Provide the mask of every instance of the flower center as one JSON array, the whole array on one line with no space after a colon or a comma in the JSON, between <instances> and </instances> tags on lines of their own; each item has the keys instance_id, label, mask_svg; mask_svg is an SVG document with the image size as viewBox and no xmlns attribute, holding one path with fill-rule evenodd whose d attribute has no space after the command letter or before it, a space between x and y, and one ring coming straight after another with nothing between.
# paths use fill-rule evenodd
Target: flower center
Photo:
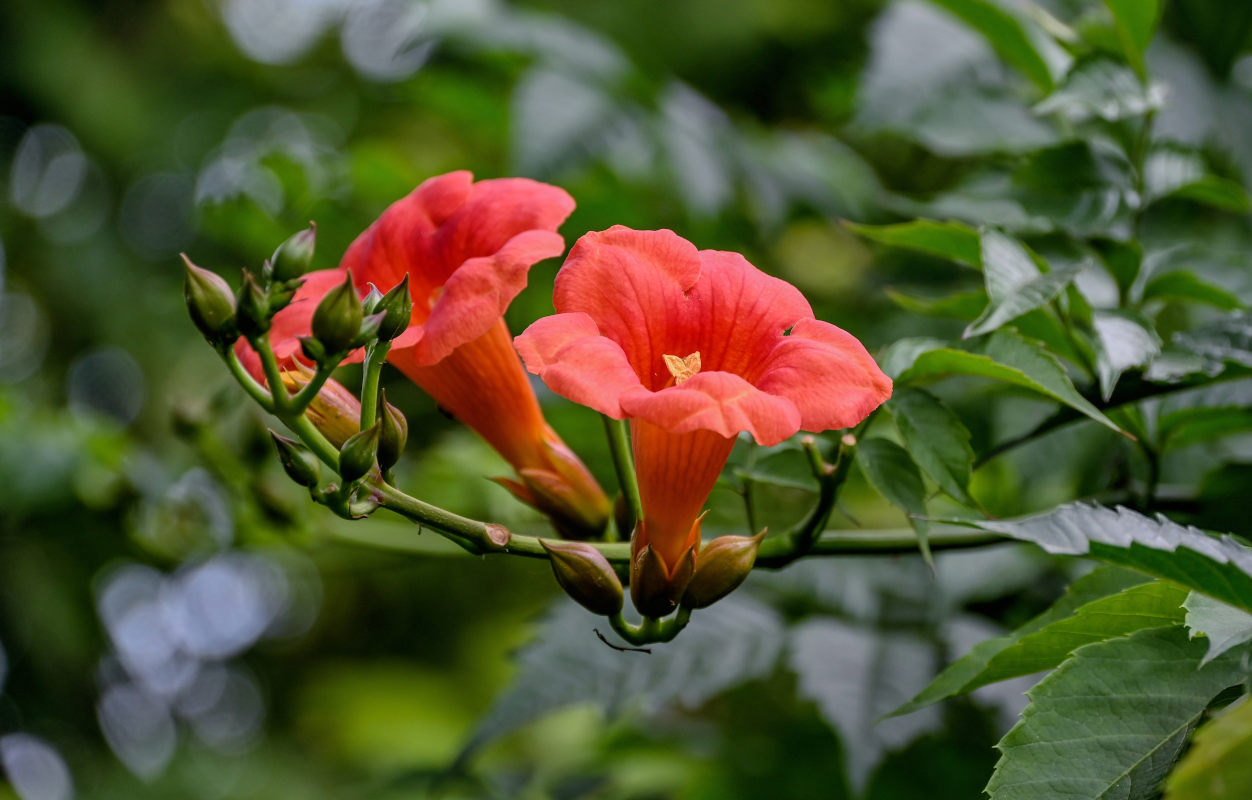
<instances>
[{"instance_id":1,"label":"flower center","mask_svg":"<svg viewBox=\"0 0 1252 800\"><path fill-rule=\"evenodd\" d=\"M673 377L675 385L681 384L698 373L701 367L701 357L700 352L696 351L685 357L680 357L668 354L663 354L665 365Z\"/></svg>"}]
</instances>

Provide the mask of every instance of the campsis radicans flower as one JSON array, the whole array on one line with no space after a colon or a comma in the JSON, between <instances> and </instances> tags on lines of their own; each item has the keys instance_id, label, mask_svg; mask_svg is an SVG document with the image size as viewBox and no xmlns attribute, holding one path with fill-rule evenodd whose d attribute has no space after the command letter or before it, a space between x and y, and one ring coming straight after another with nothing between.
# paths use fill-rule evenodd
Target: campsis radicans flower
<instances>
[{"instance_id":1,"label":"campsis radicans flower","mask_svg":"<svg viewBox=\"0 0 1252 800\"><path fill-rule=\"evenodd\" d=\"M699 249L671 231L638 231L619 226L585 235L575 244L557 276L554 291L555 315L535 321L515 342L527 366L555 392L616 419L629 418L643 514L632 535L631 591L641 613L661 617L678 603L698 564L702 510L741 430L750 433L760 445L775 445L802 429L813 432L852 427L891 396L891 382L856 338L832 324L817 320L804 296L790 284L761 272L739 254Z\"/></svg>"},{"instance_id":2,"label":"campsis radicans flower","mask_svg":"<svg viewBox=\"0 0 1252 800\"><path fill-rule=\"evenodd\" d=\"M362 297L372 286L385 293L408 277L413 302L409 327L392 340L388 360L430 395L444 410L482 436L513 468L517 477L496 479L516 496L546 514L567 538L590 538L603 531L611 511L610 503L588 470L545 421L503 318L507 306L526 285L529 268L540 260L560 255L566 245L556 230L574 209L574 200L559 187L519 178L474 181L470 172L458 171L429 179L389 208L349 246L338 269L311 273L291 304L276 316L270 334L277 355L294 357L299 348L298 336L308 334L316 300L351 275ZM346 360L360 360L359 351Z\"/></svg>"}]
</instances>

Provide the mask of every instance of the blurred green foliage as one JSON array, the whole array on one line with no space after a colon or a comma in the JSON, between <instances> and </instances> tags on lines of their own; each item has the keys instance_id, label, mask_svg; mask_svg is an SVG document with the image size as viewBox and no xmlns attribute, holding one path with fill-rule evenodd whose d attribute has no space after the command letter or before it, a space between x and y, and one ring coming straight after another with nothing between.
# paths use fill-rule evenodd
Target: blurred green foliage
<instances>
[{"instance_id":1,"label":"blurred green foliage","mask_svg":"<svg viewBox=\"0 0 1252 800\"><path fill-rule=\"evenodd\" d=\"M813 560L757 577L657 654L615 653L595 640L591 618L561 601L544 563L473 558L395 518L349 524L310 503L274 463L264 425L190 326L181 299L180 250L231 280L312 218L319 225L315 268L325 268L391 202L434 173L471 168L479 178L521 174L561 184L578 200L565 238L617 224L673 228L701 247L734 250L804 290L818 314L859 336L884 361L912 346L900 370L971 354L951 349L989 303L990 237L1003 236L1064 281L991 301L1014 306L998 318L1057 354L1056 370L1149 449L1094 423L1068 424L993 459L969 460L1049 419L1058 405L1031 391L1006 392L973 369L893 407L877 451L924 437L904 419L950 420L969 436L944 439L897 502L949 516L969 498L996 517L1017 515L1092 496L1246 536L1250 451L1246 378L1112 410L1116 392L1249 360L1225 316L1252 298L1247 187L1252 181L1252 12L1220 0L1169 0L1156 20L1124 17L1125 3L1061 0L1015 3L902 0L600 3L484 0L165 0L9 0L0 7L0 743L0 798L534 798L977 797L997 760L992 749L1025 704L1023 678L875 725L975 644L1028 621L1055 599L1078 566L1012 546L937 555L934 574L915 556ZM388 397L408 414L411 438L397 484L456 511L536 534L543 522L484 477L505 464L396 374L385 374ZM736 455L713 499L707 531L743 533L747 493L758 524L785 528L811 498L797 448ZM607 486L614 482L597 415L547 395L553 425ZM836 527L905 528L910 521L856 471L842 494ZM550 310L556 259L539 265L507 316L514 331ZM917 217L953 221L940 229L877 227ZM1091 328L1075 341L1064 332L1085 313ZM1130 325L1141 351L1118 350Z\"/></svg>"}]
</instances>

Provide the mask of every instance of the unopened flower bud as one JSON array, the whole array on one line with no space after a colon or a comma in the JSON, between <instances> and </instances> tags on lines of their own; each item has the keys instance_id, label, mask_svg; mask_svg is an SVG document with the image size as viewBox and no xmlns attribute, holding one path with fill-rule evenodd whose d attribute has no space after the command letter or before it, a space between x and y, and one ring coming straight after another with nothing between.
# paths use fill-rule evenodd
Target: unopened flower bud
<instances>
[{"instance_id":1,"label":"unopened flower bud","mask_svg":"<svg viewBox=\"0 0 1252 800\"><path fill-rule=\"evenodd\" d=\"M651 545L645 545L632 559L630 588L632 600L637 610L646 617L659 618L666 616L676 608L692 575L694 567L694 548L688 549L680 558L680 563L671 575L664 560Z\"/></svg>"},{"instance_id":2,"label":"unopened flower bud","mask_svg":"<svg viewBox=\"0 0 1252 800\"><path fill-rule=\"evenodd\" d=\"M381 298L374 310L386 314L377 334L380 341L390 341L398 336L407 329L411 321L412 309L412 300L409 285L409 275L406 273L401 283L394 287Z\"/></svg>"},{"instance_id":3,"label":"unopened flower bud","mask_svg":"<svg viewBox=\"0 0 1252 800\"><path fill-rule=\"evenodd\" d=\"M266 293L258 284L254 274L244 269L242 282L236 306L237 322L240 332L244 335L250 337L260 336L269 330L270 324L269 302Z\"/></svg>"},{"instance_id":4,"label":"unopened flower bud","mask_svg":"<svg viewBox=\"0 0 1252 800\"><path fill-rule=\"evenodd\" d=\"M540 543L548 553L553 571L558 583L572 599L596 615L611 616L621 611L624 600L623 588L614 570L605 557L594 547L585 543L561 541L549 541L540 539Z\"/></svg>"},{"instance_id":5,"label":"unopened flower bud","mask_svg":"<svg viewBox=\"0 0 1252 800\"><path fill-rule=\"evenodd\" d=\"M382 294L373 283L368 283L369 290L361 300L362 309L365 315L370 315L377 312L377 307L383 298Z\"/></svg>"},{"instance_id":6,"label":"unopened flower bud","mask_svg":"<svg viewBox=\"0 0 1252 800\"><path fill-rule=\"evenodd\" d=\"M377 458L381 470L388 470L398 461L407 441L408 429L407 420L400 410L386 401L385 389L380 391L377 418L381 426Z\"/></svg>"},{"instance_id":7,"label":"unopened flower bud","mask_svg":"<svg viewBox=\"0 0 1252 800\"><path fill-rule=\"evenodd\" d=\"M726 596L740 585L751 572L760 543L764 536L763 532L753 537L735 536L724 536L714 539L702 548L698 557L694 573L682 597L681 604L693 609L705 608Z\"/></svg>"},{"instance_id":8,"label":"unopened flower bud","mask_svg":"<svg viewBox=\"0 0 1252 800\"><path fill-rule=\"evenodd\" d=\"M353 435L359 432L360 402L347 388L333 379L329 379L307 407L305 413L316 429L324 435L336 448L340 448ZM289 393L295 394L312 378L312 373L297 365L296 369L282 372L283 384Z\"/></svg>"},{"instance_id":9,"label":"unopened flower bud","mask_svg":"<svg viewBox=\"0 0 1252 800\"><path fill-rule=\"evenodd\" d=\"M349 272L343 283L330 290L317 306L312 319L312 330L315 337L323 346L328 354L338 354L350 350L360 334L363 316L361 305Z\"/></svg>"},{"instance_id":10,"label":"unopened flower bud","mask_svg":"<svg viewBox=\"0 0 1252 800\"><path fill-rule=\"evenodd\" d=\"M227 343L235 338L235 304L233 295L227 282L217 274L195 265L183 254L185 269L185 297L192 321L209 342L215 345Z\"/></svg>"},{"instance_id":11,"label":"unopened flower bud","mask_svg":"<svg viewBox=\"0 0 1252 800\"><path fill-rule=\"evenodd\" d=\"M379 442L381 425L377 423L368 429L354 434L344 444L339 455L339 472L344 482L350 482L366 476L375 467Z\"/></svg>"},{"instance_id":12,"label":"unopened flower bud","mask_svg":"<svg viewBox=\"0 0 1252 800\"><path fill-rule=\"evenodd\" d=\"M292 281L304 275L310 267L314 253L316 236L316 224L311 222L310 227L291 236L276 249L271 259L271 273L274 280L281 282Z\"/></svg>"},{"instance_id":13,"label":"unopened flower bud","mask_svg":"<svg viewBox=\"0 0 1252 800\"><path fill-rule=\"evenodd\" d=\"M281 463L288 476L299 485L307 487L317 486L320 475L320 466L317 458L307 449L294 440L269 430Z\"/></svg>"},{"instance_id":14,"label":"unopened flower bud","mask_svg":"<svg viewBox=\"0 0 1252 800\"><path fill-rule=\"evenodd\" d=\"M362 322L357 337L352 346L363 346L367 344L378 337L378 333L384 319L385 315L381 313L367 315L362 317Z\"/></svg>"}]
</instances>

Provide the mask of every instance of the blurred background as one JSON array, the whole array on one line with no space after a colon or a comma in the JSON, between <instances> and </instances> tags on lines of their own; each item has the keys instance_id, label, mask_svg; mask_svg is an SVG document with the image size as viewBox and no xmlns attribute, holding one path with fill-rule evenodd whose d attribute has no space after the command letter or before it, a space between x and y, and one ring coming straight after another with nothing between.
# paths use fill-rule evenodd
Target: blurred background
<instances>
[{"instance_id":1,"label":"blurred background","mask_svg":"<svg viewBox=\"0 0 1252 800\"><path fill-rule=\"evenodd\" d=\"M920 315L925 298L982 285L952 263L867 245L840 221L888 222L913 215L991 222L1029 237L1119 224L1117 205L1095 189L1077 197L1048 179L1069 166L1063 147L1073 132L1031 110L1039 95L986 42L941 9L920 0L8 0L0 7L0 798L976 798L996 758L991 748L1020 710L1023 683L987 688L968 700L872 726L924 685L937 667L1052 600L1068 567L1011 546L939 558L938 579L915 557L820 560L754 579L652 656L616 653L595 641L592 618L560 598L545 564L466 557L429 534L384 516L349 524L308 502L271 456L263 415L246 400L187 320L178 252L236 282L289 234L318 222L317 268L335 265L346 247L391 202L431 175L467 168L480 178L525 175L570 191L579 207L562 230L567 240L615 224L673 228L701 247L741 251L766 270L796 284L820 317L860 336L872 352L904 336L959 336L961 320ZM1246 185L1252 179L1252 8L1222 0L1172 0L1147 59L1166 99L1155 121L1161 135L1195 148L1221 177ZM537 533L543 525L485 477L505 464L399 377L384 375L412 433L400 485L437 504ZM991 512L1019 514L1100 490L1128 459L1112 435L1090 426L996 460L975 475L976 494ZM1193 265L1245 298L1247 218L1161 206L1140 235L1149 246L1174 247L1185 236ZM613 484L597 415L549 396L550 419L607 485ZM979 449L1050 411L1046 404L1019 398L964 417ZM835 525L902 528L906 521L854 477ZM1079 0L1005 4L1045 11L1098 42L1111 26L1105 6ZM530 286L508 312L514 331L549 311L558 259L532 269ZM810 490L778 479L761 503L766 522L781 525L803 513ZM707 532L743 532L743 509L732 490L717 490ZM957 409L977 408L978 392L960 388L947 398ZM1172 462L1175 475L1204 468L1203 454ZM1059 152L1062 161L1031 165L1025 154Z\"/></svg>"}]
</instances>

